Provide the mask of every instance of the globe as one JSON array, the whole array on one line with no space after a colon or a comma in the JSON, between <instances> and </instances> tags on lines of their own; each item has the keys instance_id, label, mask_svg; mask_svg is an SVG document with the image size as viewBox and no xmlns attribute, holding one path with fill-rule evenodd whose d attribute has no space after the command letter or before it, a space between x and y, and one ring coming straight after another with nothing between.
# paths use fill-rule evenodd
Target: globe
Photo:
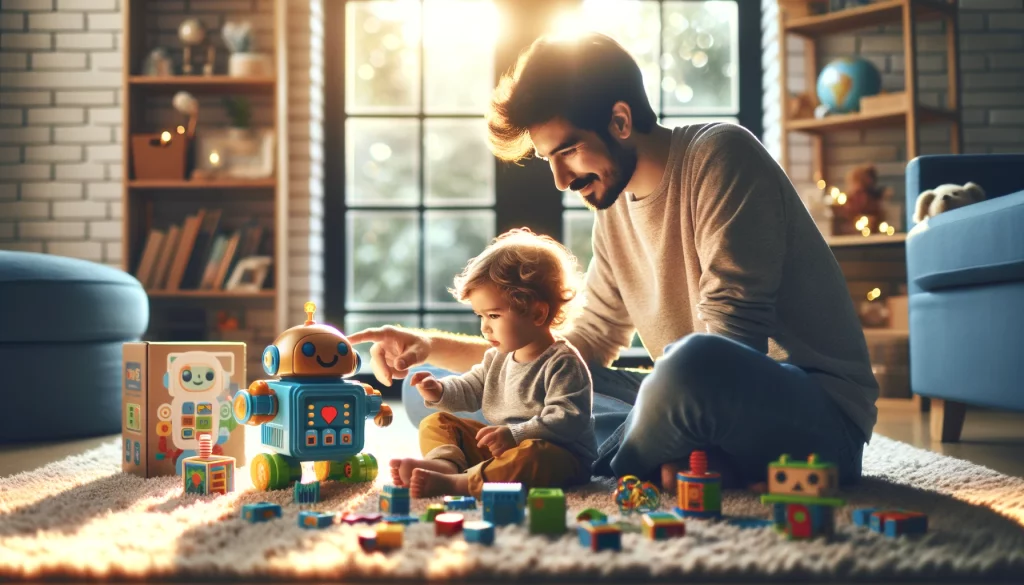
<instances>
[{"instance_id":1,"label":"globe","mask_svg":"<svg viewBox=\"0 0 1024 585\"><path fill-rule=\"evenodd\" d=\"M816 88L819 101L835 113L857 112L860 108L859 102L862 97L879 94L881 87L881 75L877 68L868 60L861 58L841 58L832 61L825 66L819 75Z\"/></svg>"}]
</instances>

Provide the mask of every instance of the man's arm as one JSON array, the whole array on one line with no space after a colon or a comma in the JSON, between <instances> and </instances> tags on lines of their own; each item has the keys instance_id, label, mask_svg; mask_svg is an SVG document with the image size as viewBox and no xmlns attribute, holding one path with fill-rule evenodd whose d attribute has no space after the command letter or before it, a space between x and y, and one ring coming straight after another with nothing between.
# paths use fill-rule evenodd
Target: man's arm
<instances>
[{"instance_id":1,"label":"man's arm","mask_svg":"<svg viewBox=\"0 0 1024 585\"><path fill-rule=\"evenodd\" d=\"M768 339L775 327L775 303L786 251L787 221L779 169L750 133L738 128L730 128L708 136L688 170L697 191L694 220L695 244L702 270L699 286L698 316L704 322L707 332L731 338L764 353L768 350Z\"/></svg>"},{"instance_id":2,"label":"man's arm","mask_svg":"<svg viewBox=\"0 0 1024 585\"><path fill-rule=\"evenodd\" d=\"M623 348L628 347L634 331L634 327L623 302L607 259L606 243L597 217L592 235L593 256L586 274L584 295L586 302L580 316L564 336L579 352L587 364L609 367Z\"/></svg>"},{"instance_id":3,"label":"man's arm","mask_svg":"<svg viewBox=\"0 0 1024 585\"><path fill-rule=\"evenodd\" d=\"M476 365L482 362L487 351L491 347L483 337L471 336L434 330L416 330L419 334L425 336L429 341L430 348L429 363L434 366L454 372L468 372Z\"/></svg>"}]
</instances>

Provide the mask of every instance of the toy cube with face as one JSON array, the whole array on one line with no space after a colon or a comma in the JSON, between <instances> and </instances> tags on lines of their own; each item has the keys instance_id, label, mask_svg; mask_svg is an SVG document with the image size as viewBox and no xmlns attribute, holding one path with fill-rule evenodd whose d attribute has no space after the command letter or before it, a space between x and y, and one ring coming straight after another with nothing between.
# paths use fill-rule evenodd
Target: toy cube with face
<instances>
[{"instance_id":1,"label":"toy cube with face","mask_svg":"<svg viewBox=\"0 0 1024 585\"><path fill-rule=\"evenodd\" d=\"M838 477L838 470L834 464L819 461L816 454L811 454L806 461L791 461L788 455L782 455L778 461L769 464L768 490L770 494L801 496L817 498L833 497L839 492Z\"/></svg>"}]
</instances>

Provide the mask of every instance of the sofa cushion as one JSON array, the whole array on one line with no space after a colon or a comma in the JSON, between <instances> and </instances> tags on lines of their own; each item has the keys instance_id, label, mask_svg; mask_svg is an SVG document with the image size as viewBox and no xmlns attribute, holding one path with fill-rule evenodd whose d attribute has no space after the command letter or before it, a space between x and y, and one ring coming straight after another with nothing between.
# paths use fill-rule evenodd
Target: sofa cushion
<instances>
[{"instance_id":1,"label":"sofa cushion","mask_svg":"<svg viewBox=\"0 0 1024 585\"><path fill-rule=\"evenodd\" d=\"M90 261L31 252L0 251L0 343L119 341L138 339L147 328L149 316L147 295L138 280L123 271Z\"/></svg>"},{"instance_id":2,"label":"sofa cushion","mask_svg":"<svg viewBox=\"0 0 1024 585\"><path fill-rule=\"evenodd\" d=\"M956 287L1024 280L1024 190L944 213L927 220L927 228L911 235L906 242L908 278L921 289L931 291Z\"/></svg>"}]
</instances>

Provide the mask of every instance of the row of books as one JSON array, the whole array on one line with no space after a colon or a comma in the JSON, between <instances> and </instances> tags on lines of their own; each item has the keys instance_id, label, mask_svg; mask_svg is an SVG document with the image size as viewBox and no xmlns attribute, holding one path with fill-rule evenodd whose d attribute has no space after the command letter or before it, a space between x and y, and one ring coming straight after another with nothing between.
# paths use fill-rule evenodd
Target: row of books
<instances>
[{"instance_id":1,"label":"row of books","mask_svg":"<svg viewBox=\"0 0 1024 585\"><path fill-rule=\"evenodd\" d=\"M221 210L200 209L197 213L188 216L182 224L173 225L167 229L151 229L146 239L142 254L134 275L147 290L156 291L197 290L223 290L226 282L239 261L258 254L264 237L264 228L253 220L230 232L221 230Z\"/></svg>"}]
</instances>

